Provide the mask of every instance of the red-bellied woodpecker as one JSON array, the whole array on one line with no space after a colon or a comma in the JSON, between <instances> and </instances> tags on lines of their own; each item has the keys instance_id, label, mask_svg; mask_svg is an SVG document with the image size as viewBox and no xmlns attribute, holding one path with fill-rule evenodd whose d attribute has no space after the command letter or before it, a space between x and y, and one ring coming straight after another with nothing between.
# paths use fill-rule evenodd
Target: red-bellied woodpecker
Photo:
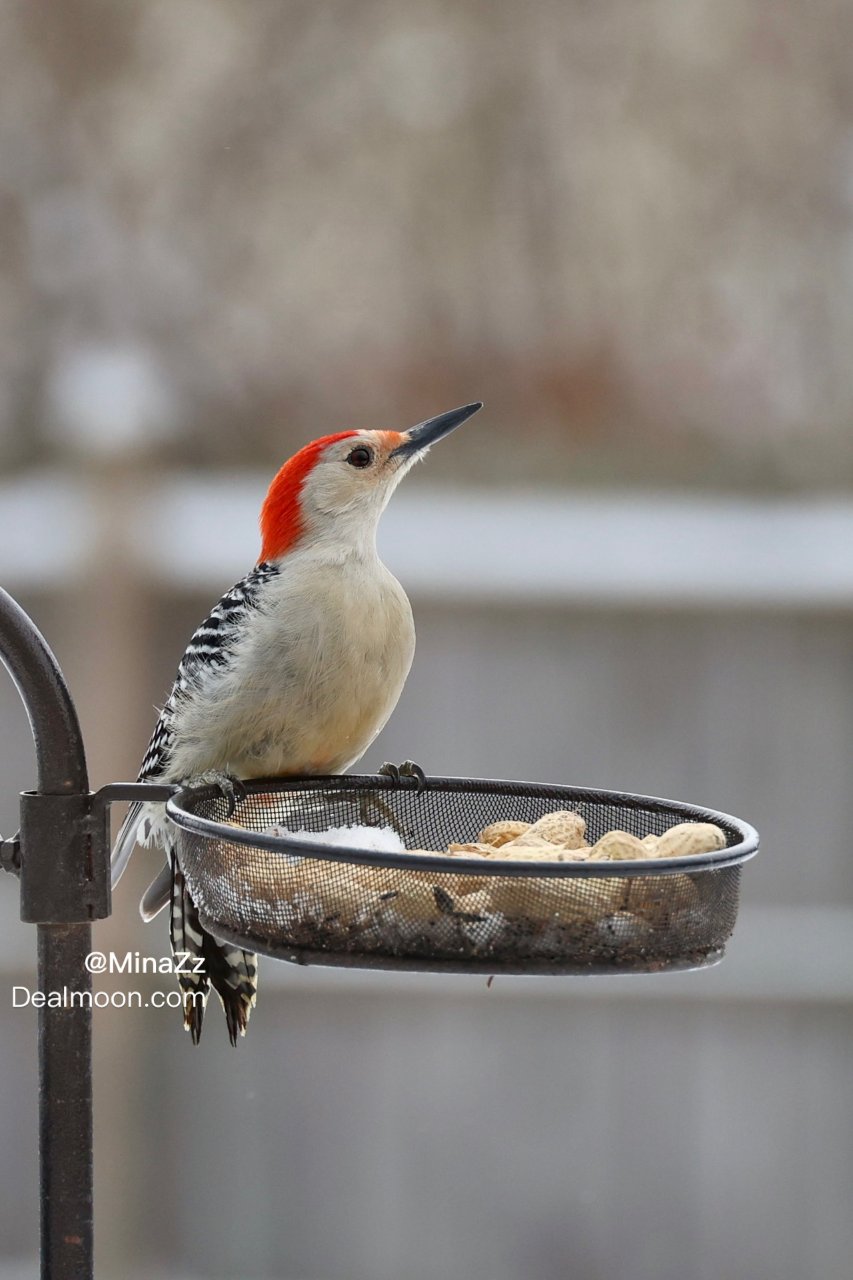
<instances>
[{"instance_id":1,"label":"red-bellied woodpecker","mask_svg":"<svg viewBox=\"0 0 853 1280\"><path fill-rule=\"evenodd\" d=\"M221 599L191 638L143 759L139 781L180 782L206 777L217 780L343 772L356 762L381 730L398 701L413 658L415 635L410 604L401 586L379 559L376 546L377 521L401 477L431 446L482 407L476 402L440 415L404 432L365 430L340 432L311 442L284 464L273 480L261 510L262 553L256 567ZM211 984L222 1000L232 1044L245 1030L256 995L257 961L253 954L216 941L202 927L178 865L172 830L161 804L132 805L113 850L113 883L117 883L137 842L164 850L167 865L142 897L141 912L148 921L170 902L172 951L184 957L177 976L184 996L184 1020L196 1044L200 1036L206 1000Z\"/></svg>"}]
</instances>

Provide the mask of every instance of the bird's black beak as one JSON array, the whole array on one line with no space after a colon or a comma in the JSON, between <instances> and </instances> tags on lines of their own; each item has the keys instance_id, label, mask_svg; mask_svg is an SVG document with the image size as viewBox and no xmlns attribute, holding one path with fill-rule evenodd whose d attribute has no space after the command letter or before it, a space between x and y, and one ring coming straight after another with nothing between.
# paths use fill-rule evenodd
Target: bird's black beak
<instances>
[{"instance_id":1,"label":"bird's black beak","mask_svg":"<svg viewBox=\"0 0 853 1280\"><path fill-rule=\"evenodd\" d=\"M482 402L475 402L447 412L427 420L403 433L405 440L391 453L390 458L406 458L417 454L448 434L482 408Z\"/></svg>"}]
</instances>

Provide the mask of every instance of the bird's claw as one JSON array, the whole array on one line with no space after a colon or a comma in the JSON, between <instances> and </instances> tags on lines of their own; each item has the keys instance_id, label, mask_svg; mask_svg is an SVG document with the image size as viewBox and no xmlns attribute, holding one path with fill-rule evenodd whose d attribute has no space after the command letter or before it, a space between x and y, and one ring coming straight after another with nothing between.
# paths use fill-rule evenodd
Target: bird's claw
<instances>
[{"instance_id":1,"label":"bird's claw","mask_svg":"<svg viewBox=\"0 0 853 1280\"><path fill-rule=\"evenodd\" d=\"M187 780L186 785L198 786L205 785L217 788L221 793L227 804L226 820L231 819L236 811L237 805L246 799L247 791L243 782L235 776L222 772L212 770Z\"/></svg>"},{"instance_id":2,"label":"bird's claw","mask_svg":"<svg viewBox=\"0 0 853 1280\"><path fill-rule=\"evenodd\" d=\"M394 782L399 784L402 778L413 778L416 783L415 790L420 794L426 786L426 776L422 767L410 760L405 760L399 765L387 761L378 769L378 773L388 777Z\"/></svg>"},{"instance_id":3,"label":"bird's claw","mask_svg":"<svg viewBox=\"0 0 853 1280\"><path fill-rule=\"evenodd\" d=\"M221 788L228 805L227 816L228 820L233 817L238 804L244 802L247 796L247 791L245 786L239 779L229 776L225 785Z\"/></svg>"}]
</instances>

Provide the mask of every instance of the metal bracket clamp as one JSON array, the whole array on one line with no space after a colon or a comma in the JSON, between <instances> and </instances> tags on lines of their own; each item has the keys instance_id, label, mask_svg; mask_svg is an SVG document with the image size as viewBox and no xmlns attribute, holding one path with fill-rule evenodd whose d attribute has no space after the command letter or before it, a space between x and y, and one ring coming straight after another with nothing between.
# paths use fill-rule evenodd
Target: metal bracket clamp
<instances>
[{"instance_id":1,"label":"metal bracket clamp","mask_svg":"<svg viewBox=\"0 0 853 1280\"><path fill-rule=\"evenodd\" d=\"M95 808L92 793L62 795L23 792L20 805L21 823L20 842L21 920L31 923L84 923L109 916L111 911L111 892L109 870L109 833L106 810Z\"/></svg>"}]
</instances>

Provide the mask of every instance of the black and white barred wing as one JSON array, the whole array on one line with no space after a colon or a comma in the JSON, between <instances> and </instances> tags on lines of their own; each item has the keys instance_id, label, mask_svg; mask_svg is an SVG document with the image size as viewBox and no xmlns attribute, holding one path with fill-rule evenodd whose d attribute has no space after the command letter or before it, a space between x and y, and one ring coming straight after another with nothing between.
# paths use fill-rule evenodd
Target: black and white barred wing
<instances>
[{"instance_id":1,"label":"black and white barred wing","mask_svg":"<svg viewBox=\"0 0 853 1280\"><path fill-rule=\"evenodd\" d=\"M185 779L176 777L171 767L173 748L183 699L200 690L202 685L215 689L216 673L226 671L248 615L257 607L264 585L280 571L274 566L262 563L224 595L194 633L180 662L174 683L157 721L144 756L137 780L141 782L177 782ZM118 884L136 845L162 847L165 854L169 831L163 804L134 803L130 808L116 839L111 858L112 885ZM147 904L148 919L166 904L169 894L165 877L157 897L160 905L155 908L153 900Z\"/></svg>"}]
</instances>

